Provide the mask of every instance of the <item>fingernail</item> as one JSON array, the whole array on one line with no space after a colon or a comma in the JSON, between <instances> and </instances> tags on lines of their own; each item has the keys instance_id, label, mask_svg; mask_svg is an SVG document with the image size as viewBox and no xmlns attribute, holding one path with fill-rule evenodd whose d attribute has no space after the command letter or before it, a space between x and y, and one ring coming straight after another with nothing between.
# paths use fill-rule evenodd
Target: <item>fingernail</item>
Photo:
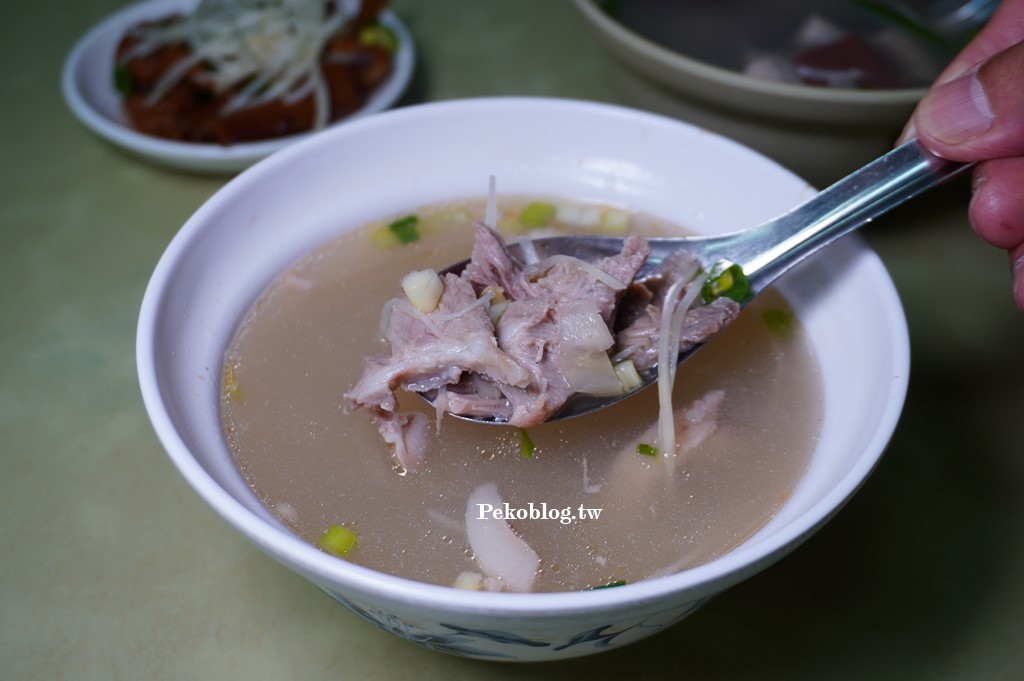
<instances>
[{"instance_id":1,"label":"fingernail","mask_svg":"<svg viewBox=\"0 0 1024 681\"><path fill-rule=\"evenodd\" d=\"M913 118L911 118L906 125L896 142L896 145L900 145L912 139L916 138L917 134L915 124Z\"/></svg>"},{"instance_id":2,"label":"fingernail","mask_svg":"<svg viewBox=\"0 0 1024 681\"><path fill-rule=\"evenodd\" d=\"M987 175L984 170L986 166L983 164L977 167L973 174L972 178L971 189L972 193L978 192L987 180Z\"/></svg>"},{"instance_id":3,"label":"fingernail","mask_svg":"<svg viewBox=\"0 0 1024 681\"><path fill-rule=\"evenodd\" d=\"M920 104L918 117L919 127L945 144L954 145L962 144L984 134L992 127L994 116L982 84L975 71L936 87L927 94Z\"/></svg>"}]
</instances>

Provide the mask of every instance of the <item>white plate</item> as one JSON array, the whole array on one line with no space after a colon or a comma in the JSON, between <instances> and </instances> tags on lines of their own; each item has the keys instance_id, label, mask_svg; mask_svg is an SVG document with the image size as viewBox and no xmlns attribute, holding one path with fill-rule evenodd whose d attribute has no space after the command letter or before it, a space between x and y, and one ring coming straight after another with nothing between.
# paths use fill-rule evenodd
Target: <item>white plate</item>
<instances>
[{"instance_id":1,"label":"white plate","mask_svg":"<svg viewBox=\"0 0 1024 681\"><path fill-rule=\"evenodd\" d=\"M224 173L236 172L280 149L315 133L305 133L271 140L228 145L171 141L140 133L129 126L122 111L121 98L114 85L113 75L116 47L127 30L144 21L192 11L199 0L149 0L129 6L112 15L92 29L77 42L65 62L62 74L62 90L69 107L78 119L95 133L118 146L167 166L196 171ZM399 42L391 75L371 96L364 107L335 124L374 114L393 106L407 87L414 71L415 51L410 34L402 22L390 11L380 15L380 22L395 33Z\"/></svg>"}]
</instances>

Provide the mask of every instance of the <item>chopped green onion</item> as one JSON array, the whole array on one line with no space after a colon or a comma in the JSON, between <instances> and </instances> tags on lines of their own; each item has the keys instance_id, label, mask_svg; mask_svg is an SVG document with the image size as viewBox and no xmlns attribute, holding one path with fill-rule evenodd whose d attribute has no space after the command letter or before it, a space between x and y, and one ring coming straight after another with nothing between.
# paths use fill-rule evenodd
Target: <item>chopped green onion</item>
<instances>
[{"instance_id":1,"label":"chopped green onion","mask_svg":"<svg viewBox=\"0 0 1024 681\"><path fill-rule=\"evenodd\" d=\"M371 243L378 248L385 250L395 248L401 245L400 241L393 231L389 229L385 224L371 231L370 237Z\"/></svg>"},{"instance_id":2,"label":"chopped green onion","mask_svg":"<svg viewBox=\"0 0 1024 681\"><path fill-rule=\"evenodd\" d=\"M115 67L114 72L114 82L116 90L124 95L128 95L132 93L134 88L134 80L131 72L127 65L118 63Z\"/></svg>"},{"instance_id":3,"label":"chopped green onion","mask_svg":"<svg viewBox=\"0 0 1024 681\"><path fill-rule=\"evenodd\" d=\"M420 236L416 228L419 218L415 215L410 215L392 222L388 226L389 231L395 235L401 244L408 244L417 241Z\"/></svg>"},{"instance_id":4,"label":"chopped green onion","mask_svg":"<svg viewBox=\"0 0 1024 681\"><path fill-rule=\"evenodd\" d=\"M791 322L789 314L785 310L774 308L764 312L761 316L771 332L777 335L785 335L791 330Z\"/></svg>"},{"instance_id":5,"label":"chopped green onion","mask_svg":"<svg viewBox=\"0 0 1024 681\"><path fill-rule=\"evenodd\" d=\"M610 234L621 235L627 234L629 225L630 216L626 212L614 209L608 209L601 213L600 224L604 231Z\"/></svg>"},{"instance_id":6,"label":"chopped green onion","mask_svg":"<svg viewBox=\"0 0 1024 681\"><path fill-rule=\"evenodd\" d=\"M556 213L556 207L548 202L536 201L528 204L522 211L519 216L520 223L530 227L542 227L548 225L554 217Z\"/></svg>"},{"instance_id":7,"label":"chopped green onion","mask_svg":"<svg viewBox=\"0 0 1024 681\"><path fill-rule=\"evenodd\" d=\"M463 226L470 227L472 220L466 209L459 207L444 207L446 208L431 211L420 215L416 227L422 239L431 234L441 232L449 232L454 229Z\"/></svg>"},{"instance_id":8,"label":"chopped green onion","mask_svg":"<svg viewBox=\"0 0 1024 681\"><path fill-rule=\"evenodd\" d=\"M535 450L535 446L525 428L519 428L520 438L521 436L520 452L520 456L524 458L531 458L533 455Z\"/></svg>"},{"instance_id":9,"label":"chopped green onion","mask_svg":"<svg viewBox=\"0 0 1024 681\"><path fill-rule=\"evenodd\" d=\"M345 527L338 525L331 525L317 543L320 548L327 552L339 557L343 557L349 553L357 544L357 536L355 532Z\"/></svg>"},{"instance_id":10,"label":"chopped green onion","mask_svg":"<svg viewBox=\"0 0 1024 681\"><path fill-rule=\"evenodd\" d=\"M481 297L490 293L491 297L490 303L494 304L504 302L507 300L504 290L501 286L493 285L485 287L481 293Z\"/></svg>"},{"instance_id":11,"label":"chopped green onion","mask_svg":"<svg viewBox=\"0 0 1024 681\"><path fill-rule=\"evenodd\" d=\"M638 443L636 450L638 454L651 457L656 457L659 453L656 447L646 443Z\"/></svg>"},{"instance_id":12,"label":"chopped green onion","mask_svg":"<svg viewBox=\"0 0 1024 681\"><path fill-rule=\"evenodd\" d=\"M242 394L237 380L236 371L236 363L230 363L225 366L223 377L223 392L226 398L236 403L242 402Z\"/></svg>"},{"instance_id":13,"label":"chopped green onion","mask_svg":"<svg viewBox=\"0 0 1024 681\"><path fill-rule=\"evenodd\" d=\"M614 369L617 376L622 384L624 391L628 392L638 388L644 383L638 372L632 360L626 359L614 365Z\"/></svg>"},{"instance_id":14,"label":"chopped green onion","mask_svg":"<svg viewBox=\"0 0 1024 681\"><path fill-rule=\"evenodd\" d=\"M477 591L483 590L484 586L483 581L483 574L470 571L463 571L458 576L453 584L453 587L466 590Z\"/></svg>"},{"instance_id":15,"label":"chopped green onion","mask_svg":"<svg viewBox=\"0 0 1024 681\"><path fill-rule=\"evenodd\" d=\"M480 298L490 294L490 299L485 306L492 323L496 325L510 304L510 301L505 297L503 287L492 285L486 287L481 293Z\"/></svg>"},{"instance_id":16,"label":"chopped green onion","mask_svg":"<svg viewBox=\"0 0 1024 681\"><path fill-rule=\"evenodd\" d=\"M510 301L506 300L503 300L499 302L490 304L487 310L489 317L494 325L497 325L503 315L510 305Z\"/></svg>"},{"instance_id":17,"label":"chopped green onion","mask_svg":"<svg viewBox=\"0 0 1024 681\"><path fill-rule=\"evenodd\" d=\"M627 581L623 579L620 579L601 585L594 586L589 588L588 590L594 590L608 588L618 587L626 585Z\"/></svg>"},{"instance_id":18,"label":"chopped green onion","mask_svg":"<svg viewBox=\"0 0 1024 681\"><path fill-rule=\"evenodd\" d=\"M737 302L743 302L750 296L750 287L748 279L739 265L718 262L712 269L702 289L703 298L705 302L710 302L716 298L727 297Z\"/></svg>"},{"instance_id":19,"label":"chopped green onion","mask_svg":"<svg viewBox=\"0 0 1024 681\"><path fill-rule=\"evenodd\" d=\"M390 53L394 53L398 47L398 40L395 34L388 28L376 21L372 21L364 26L359 33L359 42L366 46L378 46Z\"/></svg>"}]
</instances>

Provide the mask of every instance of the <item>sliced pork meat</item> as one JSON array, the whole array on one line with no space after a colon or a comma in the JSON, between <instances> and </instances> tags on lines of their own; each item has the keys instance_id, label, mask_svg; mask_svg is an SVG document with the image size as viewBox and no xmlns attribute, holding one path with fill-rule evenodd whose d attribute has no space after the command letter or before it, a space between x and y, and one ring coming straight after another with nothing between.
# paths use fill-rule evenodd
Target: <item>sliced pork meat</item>
<instances>
[{"instance_id":1,"label":"sliced pork meat","mask_svg":"<svg viewBox=\"0 0 1024 681\"><path fill-rule=\"evenodd\" d=\"M385 440L394 445L396 458L407 469L414 470L422 461L430 439L418 436L426 420L400 414L395 396L397 388L415 392L437 389L459 382L464 373L472 372L487 376L496 383L525 387L531 380L531 373L498 348L492 322L468 281L449 273L443 279L444 289L436 311L424 314L405 299L397 299L390 303L387 337L392 352L391 356L375 356L364 360L364 372L358 383L346 396L350 406L367 408L376 421Z\"/></svg>"},{"instance_id":2,"label":"sliced pork meat","mask_svg":"<svg viewBox=\"0 0 1024 681\"><path fill-rule=\"evenodd\" d=\"M521 273L524 266L509 253L501 236L481 223L477 223L473 226L475 230L475 239L470 261L464 269L462 276L478 290L492 288L501 289L507 298L516 299L526 298L530 294L521 287L522 282Z\"/></svg>"},{"instance_id":3,"label":"sliced pork meat","mask_svg":"<svg viewBox=\"0 0 1024 681\"><path fill-rule=\"evenodd\" d=\"M647 305L631 324L616 334L617 346L615 356L619 360L629 359L633 361L636 368L640 371L654 367L658 359L658 339L660 335L661 309L653 305ZM724 328L738 315L740 308L736 302L727 298L719 298L706 305L695 307L689 310L684 318L680 345L678 351L683 352L704 342Z\"/></svg>"},{"instance_id":4,"label":"sliced pork meat","mask_svg":"<svg viewBox=\"0 0 1024 681\"><path fill-rule=\"evenodd\" d=\"M658 342L662 320L662 308L666 293L673 284L681 279L689 280L700 265L687 251L677 251L664 260L654 273L632 283L623 301L622 309L617 318L615 358L619 360L631 359L639 372L657 365L658 355ZM683 352L706 341L727 326L740 312L739 304L728 298L717 298L708 304L695 306L688 310L684 318L678 351Z\"/></svg>"},{"instance_id":5,"label":"sliced pork meat","mask_svg":"<svg viewBox=\"0 0 1024 681\"><path fill-rule=\"evenodd\" d=\"M492 323L484 307L477 304L477 297L469 283L454 275L448 274L443 277L444 290L437 309L431 313L420 312L406 300L392 300L386 336L392 351L391 356L376 356L365 360L364 374L348 396L353 405L394 411L396 407L394 392L399 387L412 391L424 391L458 383L464 372L476 372L490 377L496 382L525 387L530 380L530 373L498 348Z\"/></svg>"},{"instance_id":6,"label":"sliced pork meat","mask_svg":"<svg viewBox=\"0 0 1024 681\"><path fill-rule=\"evenodd\" d=\"M622 251L617 255L602 259L597 266L604 271L614 279L622 283L624 289L632 282L651 253L650 247L646 240L635 234L630 234L624 241ZM612 319L608 319L610 324Z\"/></svg>"},{"instance_id":7,"label":"sliced pork meat","mask_svg":"<svg viewBox=\"0 0 1024 681\"><path fill-rule=\"evenodd\" d=\"M718 389L711 391L676 413L677 446L685 453L699 447L718 430L721 418L721 410L725 395L723 390Z\"/></svg>"},{"instance_id":8,"label":"sliced pork meat","mask_svg":"<svg viewBox=\"0 0 1024 681\"><path fill-rule=\"evenodd\" d=\"M509 423L524 428L542 423L562 405L574 392L567 379L554 360L562 337L557 315L557 299L538 291L537 297L511 301L494 328L499 347L529 371L532 379L526 386L499 386L510 405Z\"/></svg>"},{"instance_id":9,"label":"sliced pork meat","mask_svg":"<svg viewBox=\"0 0 1024 681\"><path fill-rule=\"evenodd\" d=\"M693 277L698 268L692 259L668 258L652 276L634 281L651 250L645 239L633 234L624 240L621 252L592 264L567 256L553 256L527 266L512 255L498 232L477 222L471 260L460 275L447 274L440 278L441 294L435 309L421 309L423 301L401 297L388 302L383 322L392 354L365 359L363 376L346 396L350 407L368 409L401 464L412 471L422 462L430 441L424 434L428 419L421 414L400 415L395 393L398 389L414 392L436 392L435 408L457 414L496 420L526 428L548 421L574 393L617 394L624 390L611 358L631 360L641 370L656 364L660 318L659 304L666 288L683 277ZM717 302L693 309L684 319L683 344L699 343L730 321L739 309L735 302Z\"/></svg>"},{"instance_id":10,"label":"sliced pork meat","mask_svg":"<svg viewBox=\"0 0 1024 681\"><path fill-rule=\"evenodd\" d=\"M385 442L392 445L395 458L400 465L407 470L415 470L425 461L432 437L430 430L429 420L420 412L402 413L392 411L382 413L377 420L379 430Z\"/></svg>"}]
</instances>

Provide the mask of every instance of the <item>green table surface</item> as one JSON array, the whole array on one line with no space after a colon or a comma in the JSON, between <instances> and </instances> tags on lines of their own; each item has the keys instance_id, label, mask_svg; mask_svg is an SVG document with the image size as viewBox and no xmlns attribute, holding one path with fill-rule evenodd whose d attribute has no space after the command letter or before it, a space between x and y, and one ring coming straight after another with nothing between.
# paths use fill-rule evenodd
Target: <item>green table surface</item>
<instances>
[{"instance_id":1,"label":"green table surface","mask_svg":"<svg viewBox=\"0 0 1024 681\"><path fill-rule=\"evenodd\" d=\"M887 454L873 476L834 521L794 553L673 628L640 644L597 656L553 664L513 665L472 661L425 650L367 625L298 576L265 557L213 513L177 474L152 433L138 392L133 341L138 310L150 272L177 228L228 179L169 171L132 158L85 131L64 106L58 85L61 64L77 37L121 4L118 0L40 1L5 7L0 37L0 370L0 679L316 678L435 679L585 678L590 679L1024 679L1024 397L1024 318L1011 303L1006 255L976 240L965 219L968 185L958 182L874 223L865 233L890 270L903 299L911 333L913 365L905 412ZM406 103L486 95L544 95L629 103L609 75L610 62L565 0L395 1L394 6L415 36L421 61Z\"/></svg>"}]
</instances>

